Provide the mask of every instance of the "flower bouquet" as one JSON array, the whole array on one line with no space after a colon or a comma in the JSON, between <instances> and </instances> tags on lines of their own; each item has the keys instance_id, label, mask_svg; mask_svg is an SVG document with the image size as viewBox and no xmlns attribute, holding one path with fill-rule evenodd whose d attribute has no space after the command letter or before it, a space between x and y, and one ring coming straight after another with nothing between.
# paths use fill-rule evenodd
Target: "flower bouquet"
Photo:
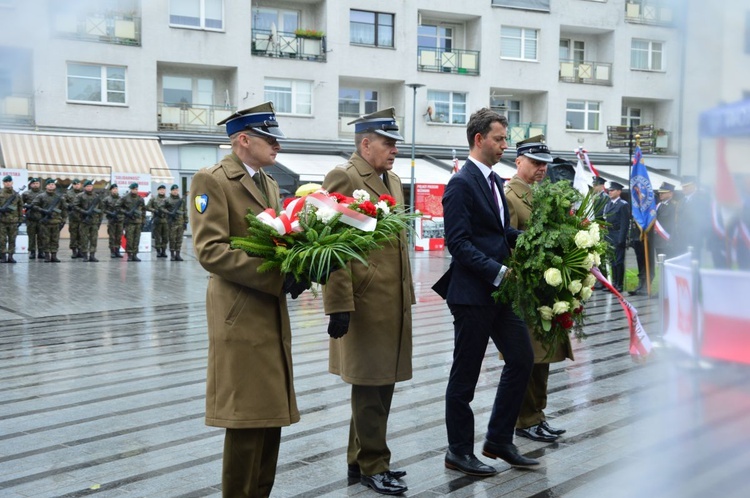
<instances>
[{"instance_id":1,"label":"flower bouquet","mask_svg":"<svg viewBox=\"0 0 750 498\"><path fill-rule=\"evenodd\" d=\"M256 215L248 211L246 218L248 225L248 235L243 237L232 237L230 246L266 260L259 267L259 271L277 269L284 273L292 273L297 281L303 278L324 284L331 270L344 267L349 260L356 260L367 265L367 254L384 243L394 241L403 230L411 230L411 221L420 215L405 212L390 195L383 195L373 200L365 190L355 190L352 197L321 190L310 195L285 201L283 211L277 214L272 208Z\"/></svg>"},{"instance_id":2,"label":"flower bouquet","mask_svg":"<svg viewBox=\"0 0 750 498\"><path fill-rule=\"evenodd\" d=\"M606 229L593 221L595 209L591 193L584 197L566 181L552 183L546 180L533 186L532 212L526 230L519 236L515 248L506 264L510 268L494 297L512 305L517 315L524 319L551 356L557 344L566 340L572 328L577 338L584 337L582 326L584 322L584 303L592 294L592 288L596 281L590 271L593 266L601 265L601 258L609 248L604 236Z\"/></svg>"}]
</instances>

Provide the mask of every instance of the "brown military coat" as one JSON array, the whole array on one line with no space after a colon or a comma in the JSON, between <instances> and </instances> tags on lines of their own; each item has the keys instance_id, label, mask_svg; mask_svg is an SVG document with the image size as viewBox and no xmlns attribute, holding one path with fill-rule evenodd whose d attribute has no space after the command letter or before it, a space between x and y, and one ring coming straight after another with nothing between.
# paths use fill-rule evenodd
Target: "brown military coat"
<instances>
[{"instance_id":1,"label":"brown military coat","mask_svg":"<svg viewBox=\"0 0 750 498\"><path fill-rule=\"evenodd\" d=\"M525 230L532 211L532 192L530 186L516 175L510 181L505 184L505 194L508 205L511 225L516 228ZM574 360L572 346L569 338L563 343L558 345L553 355L549 358L545 358L547 354L547 349L535 337L530 326L529 329L530 335L535 357L535 363L550 363L563 361L567 358Z\"/></svg>"},{"instance_id":2,"label":"brown military coat","mask_svg":"<svg viewBox=\"0 0 750 498\"><path fill-rule=\"evenodd\" d=\"M330 339L329 372L340 375L346 383L372 386L389 385L412 378L412 327L411 306L416 303L408 254L406 234L402 233L398 241L370 253L367 266L355 261L347 265L352 274L342 270L333 272L323 292L325 313L352 312L348 333L340 339ZM380 177L362 157L355 152L346 164L337 167L326 175L323 186L326 190L349 196L357 189L365 190L374 198L387 193L394 197L399 205L405 205L401 181L395 173L388 172L389 192Z\"/></svg>"},{"instance_id":3,"label":"brown military coat","mask_svg":"<svg viewBox=\"0 0 750 498\"><path fill-rule=\"evenodd\" d=\"M200 171L192 178L188 203L195 250L199 263L210 273L206 301L209 340L206 403L206 425L230 428L258 428L287 426L300 420L293 385L291 347L291 331L285 295L282 291L284 277L277 271L258 273L257 269L263 260L230 248L230 237L246 235L247 225L244 218L249 208L256 214L267 208L262 194L237 156L231 153L218 164ZM279 187L277 183L262 172L267 194L278 210Z\"/></svg>"}]
</instances>

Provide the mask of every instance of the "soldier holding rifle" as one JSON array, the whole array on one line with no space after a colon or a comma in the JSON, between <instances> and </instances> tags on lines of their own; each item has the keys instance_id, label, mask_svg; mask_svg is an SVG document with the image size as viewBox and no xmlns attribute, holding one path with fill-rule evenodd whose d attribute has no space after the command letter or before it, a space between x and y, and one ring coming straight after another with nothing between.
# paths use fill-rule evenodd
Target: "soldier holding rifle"
<instances>
[{"instance_id":1,"label":"soldier holding rifle","mask_svg":"<svg viewBox=\"0 0 750 498\"><path fill-rule=\"evenodd\" d=\"M45 183L45 192L37 196L32 202L31 209L42 214L39 221L40 231L40 247L45 256L45 262L61 262L57 257L59 247L60 231L64 225L67 217L68 211L67 203L63 196L56 192L56 185L54 179L47 179Z\"/></svg>"}]
</instances>

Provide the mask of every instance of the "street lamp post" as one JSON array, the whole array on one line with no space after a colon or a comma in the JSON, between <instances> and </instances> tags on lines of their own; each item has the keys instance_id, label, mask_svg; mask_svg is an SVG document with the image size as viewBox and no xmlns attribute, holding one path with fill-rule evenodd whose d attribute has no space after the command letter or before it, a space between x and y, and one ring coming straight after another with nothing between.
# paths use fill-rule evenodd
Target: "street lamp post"
<instances>
[{"instance_id":1,"label":"street lamp post","mask_svg":"<svg viewBox=\"0 0 750 498\"><path fill-rule=\"evenodd\" d=\"M410 195L410 205L413 212L415 211L415 140L416 118L416 97L417 89L426 85L423 84L415 83L411 83L406 85L413 89L413 107L411 145ZM409 236L410 241L410 245L413 245L414 241L413 231ZM415 225L416 219L413 223L412 228L416 229Z\"/></svg>"}]
</instances>

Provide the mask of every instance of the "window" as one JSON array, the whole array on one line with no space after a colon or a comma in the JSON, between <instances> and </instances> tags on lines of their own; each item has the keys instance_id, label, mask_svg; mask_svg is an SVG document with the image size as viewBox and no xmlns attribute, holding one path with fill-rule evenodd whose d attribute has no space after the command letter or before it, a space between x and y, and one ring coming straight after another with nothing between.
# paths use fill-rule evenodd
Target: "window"
<instances>
[{"instance_id":1,"label":"window","mask_svg":"<svg viewBox=\"0 0 750 498\"><path fill-rule=\"evenodd\" d=\"M126 104L126 68L118 66L104 66L72 63L67 64L67 101L121 104Z\"/></svg>"},{"instance_id":2,"label":"window","mask_svg":"<svg viewBox=\"0 0 750 498\"><path fill-rule=\"evenodd\" d=\"M566 129L572 130L593 131L599 131L600 111L600 102L569 100L567 103L566 122Z\"/></svg>"},{"instance_id":3,"label":"window","mask_svg":"<svg viewBox=\"0 0 750 498\"><path fill-rule=\"evenodd\" d=\"M358 116L371 113L377 111L378 105L378 92L371 90L364 90L348 88L339 88L339 116Z\"/></svg>"},{"instance_id":4,"label":"window","mask_svg":"<svg viewBox=\"0 0 750 498\"><path fill-rule=\"evenodd\" d=\"M223 30L223 0L170 0L170 24L174 26L189 27L210 30Z\"/></svg>"},{"instance_id":5,"label":"window","mask_svg":"<svg viewBox=\"0 0 750 498\"><path fill-rule=\"evenodd\" d=\"M378 46L379 47L394 47L394 15L392 14L355 10L350 10L350 43L354 44Z\"/></svg>"},{"instance_id":6,"label":"window","mask_svg":"<svg viewBox=\"0 0 750 498\"><path fill-rule=\"evenodd\" d=\"M501 57L508 59L516 59L533 61L537 61L537 49L538 31L533 29L503 26L501 29Z\"/></svg>"},{"instance_id":7,"label":"window","mask_svg":"<svg viewBox=\"0 0 750 498\"><path fill-rule=\"evenodd\" d=\"M265 99L272 101L277 112L302 115L312 115L312 82L300 80L285 80L266 78L264 87Z\"/></svg>"},{"instance_id":8,"label":"window","mask_svg":"<svg viewBox=\"0 0 750 498\"><path fill-rule=\"evenodd\" d=\"M421 47L435 48L444 50L450 52L453 47L453 28L433 25L420 25L418 28L418 46Z\"/></svg>"},{"instance_id":9,"label":"window","mask_svg":"<svg viewBox=\"0 0 750 498\"><path fill-rule=\"evenodd\" d=\"M520 124L521 120L521 101L514 101L512 100L507 102L508 108L507 106L506 116L510 125Z\"/></svg>"},{"instance_id":10,"label":"window","mask_svg":"<svg viewBox=\"0 0 750 498\"><path fill-rule=\"evenodd\" d=\"M439 123L462 124L466 123L467 102L466 93L441 91L428 91L428 99L433 106L431 121Z\"/></svg>"},{"instance_id":11,"label":"window","mask_svg":"<svg viewBox=\"0 0 750 498\"><path fill-rule=\"evenodd\" d=\"M663 43L654 41L646 40L633 39L631 45L631 69L659 71L663 71Z\"/></svg>"},{"instance_id":12,"label":"window","mask_svg":"<svg viewBox=\"0 0 750 498\"><path fill-rule=\"evenodd\" d=\"M579 41L566 39L560 39L560 54L559 56L561 61L573 61L577 67L577 65L584 62L585 45L583 41Z\"/></svg>"},{"instance_id":13,"label":"window","mask_svg":"<svg viewBox=\"0 0 750 498\"><path fill-rule=\"evenodd\" d=\"M622 110L621 125L626 126L641 126L641 110L642 109L624 106L623 105Z\"/></svg>"},{"instance_id":14,"label":"window","mask_svg":"<svg viewBox=\"0 0 750 498\"><path fill-rule=\"evenodd\" d=\"M300 15L298 11L267 8L257 8L253 10L253 28L272 32L274 29L286 33L294 33L299 27L299 19Z\"/></svg>"},{"instance_id":15,"label":"window","mask_svg":"<svg viewBox=\"0 0 750 498\"><path fill-rule=\"evenodd\" d=\"M209 79L172 76L164 76L162 80L164 103L168 105L178 105L180 104L188 106L200 105L207 106L213 105L213 80Z\"/></svg>"}]
</instances>

